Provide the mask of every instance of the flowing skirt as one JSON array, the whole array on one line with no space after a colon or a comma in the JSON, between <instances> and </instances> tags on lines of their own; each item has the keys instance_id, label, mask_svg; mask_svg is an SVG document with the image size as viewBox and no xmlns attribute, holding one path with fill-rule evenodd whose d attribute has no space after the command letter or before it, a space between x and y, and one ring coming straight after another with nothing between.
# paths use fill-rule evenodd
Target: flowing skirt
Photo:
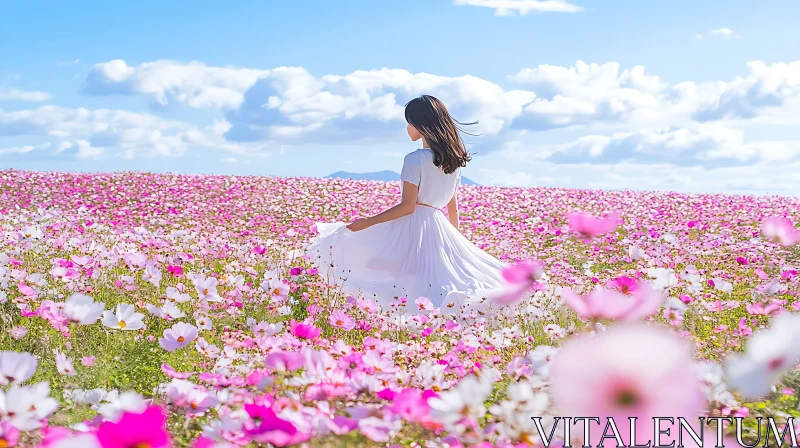
<instances>
[{"instance_id":1,"label":"flowing skirt","mask_svg":"<svg viewBox=\"0 0 800 448\"><path fill-rule=\"evenodd\" d=\"M470 295L477 295L500 288L504 285L500 272L506 265L474 245L455 228L441 211L430 207L418 205L412 214L355 232L346 228L346 223L317 223L318 236L306 249L320 274L329 284L341 288L342 293L376 299L385 306L398 297L405 297L411 305L406 308L414 308L413 303L420 297L426 297L437 307L445 305L445 298L454 291Z\"/></svg>"}]
</instances>

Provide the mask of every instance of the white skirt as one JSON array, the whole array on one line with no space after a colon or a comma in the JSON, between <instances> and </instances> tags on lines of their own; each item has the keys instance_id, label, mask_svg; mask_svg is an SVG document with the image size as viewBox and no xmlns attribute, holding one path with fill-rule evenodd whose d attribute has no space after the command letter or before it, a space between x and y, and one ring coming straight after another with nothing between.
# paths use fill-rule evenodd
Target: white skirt
<instances>
[{"instance_id":1,"label":"white skirt","mask_svg":"<svg viewBox=\"0 0 800 448\"><path fill-rule=\"evenodd\" d=\"M405 297L409 303L405 308L409 311L415 309L414 302L420 297L427 297L437 307L443 306L447 294L455 291L474 296L500 288L504 285L500 271L507 265L474 245L455 228L441 211L430 207L418 205L412 214L355 232L346 228L347 223L316 223L318 235L307 248L308 253L323 278L346 294L376 299L385 306L398 297Z\"/></svg>"}]
</instances>

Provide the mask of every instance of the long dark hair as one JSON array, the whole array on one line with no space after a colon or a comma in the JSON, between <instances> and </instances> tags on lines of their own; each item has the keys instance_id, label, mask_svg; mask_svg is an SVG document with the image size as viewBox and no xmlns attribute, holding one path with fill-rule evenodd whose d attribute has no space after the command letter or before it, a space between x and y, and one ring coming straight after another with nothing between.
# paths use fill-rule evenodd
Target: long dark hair
<instances>
[{"instance_id":1,"label":"long dark hair","mask_svg":"<svg viewBox=\"0 0 800 448\"><path fill-rule=\"evenodd\" d=\"M478 123L461 123L453 119L442 102L436 98L428 95L423 95L408 102L405 107L405 120L422 134L434 154L434 164L448 174L455 172L460 167L465 167L472 157L467 151L459 133L463 132L472 135L463 130L459 125L470 125Z\"/></svg>"}]
</instances>

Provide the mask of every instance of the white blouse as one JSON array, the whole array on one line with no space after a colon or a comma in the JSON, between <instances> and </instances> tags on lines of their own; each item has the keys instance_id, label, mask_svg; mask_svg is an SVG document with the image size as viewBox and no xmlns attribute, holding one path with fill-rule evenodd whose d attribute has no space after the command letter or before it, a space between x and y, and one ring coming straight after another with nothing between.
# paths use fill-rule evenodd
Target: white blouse
<instances>
[{"instance_id":1,"label":"white blouse","mask_svg":"<svg viewBox=\"0 0 800 448\"><path fill-rule=\"evenodd\" d=\"M442 169L434 165L434 154L432 150L426 148L422 148L406 155L400 177L402 182L408 182L418 186L419 190L417 202L437 208L444 208L452 198L460 184L461 176L461 168L450 174L445 174Z\"/></svg>"}]
</instances>

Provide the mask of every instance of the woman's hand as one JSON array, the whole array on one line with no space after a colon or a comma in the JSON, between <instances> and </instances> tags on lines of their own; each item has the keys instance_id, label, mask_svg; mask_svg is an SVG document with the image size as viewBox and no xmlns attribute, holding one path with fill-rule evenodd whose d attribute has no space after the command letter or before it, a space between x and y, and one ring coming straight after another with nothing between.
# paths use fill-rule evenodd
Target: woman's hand
<instances>
[{"instance_id":1,"label":"woman's hand","mask_svg":"<svg viewBox=\"0 0 800 448\"><path fill-rule=\"evenodd\" d=\"M372 225L368 219L358 219L346 226L350 231L357 232L366 229Z\"/></svg>"}]
</instances>

